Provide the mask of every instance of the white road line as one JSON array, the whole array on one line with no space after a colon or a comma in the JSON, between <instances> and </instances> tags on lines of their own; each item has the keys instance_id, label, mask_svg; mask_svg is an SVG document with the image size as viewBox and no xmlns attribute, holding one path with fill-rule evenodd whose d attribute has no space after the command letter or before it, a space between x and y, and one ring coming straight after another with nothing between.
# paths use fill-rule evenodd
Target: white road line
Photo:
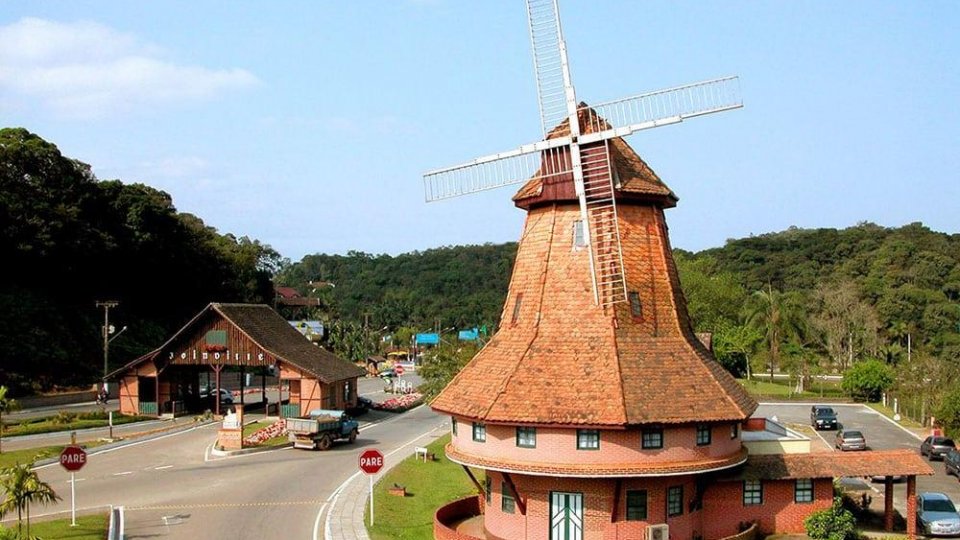
<instances>
[{"instance_id":1,"label":"white road line","mask_svg":"<svg viewBox=\"0 0 960 540\"><path fill-rule=\"evenodd\" d=\"M134 474L133 473L132 471L123 471L125 472L113 473L113 476L122 476Z\"/></svg>"},{"instance_id":2,"label":"white road line","mask_svg":"<svg viewBox=\"0 0 960 540\"><path fill-rule=\"evenodd\" d=\"M874 414L879 416L885 420L899 428L910 435L918 441L922 441L923 437L920 436L883 414L867 406L862 406L868 411Z\"/></svg>"},{"instance_id":3,"label":"white road line","mask_svg":"<svg viewBox=\"0 0 960 540\"><path fill-rule=\"evenodd\" d=\"M313 538L316 539L319 531L320 521L324 511L328 504L328 502L324 502L321 506L316 517L313 530Z\"/></svg>"},{"instance_id":4,"label":"white road line","mask_svg":"<svg viewBox=\"0 0 960 540\"><path fill-rule=\"evenodd\" d=\"M819 438L823 441L824 444L834 452L836 451L835 445L831 445L820 433L816 428L814 428L814 432L817 436Z\"/></svg>"},{"instance_id":5,"label":"white road line","mask_svg":"<svg viewBox=\"0 0 960 540\"><path fill-rule=\"evenodd\" d=\"M164 466L154 467L154 470L161 470L168 469L174 467L174 465L166 465Z\"/></svg>"}]
</instances>

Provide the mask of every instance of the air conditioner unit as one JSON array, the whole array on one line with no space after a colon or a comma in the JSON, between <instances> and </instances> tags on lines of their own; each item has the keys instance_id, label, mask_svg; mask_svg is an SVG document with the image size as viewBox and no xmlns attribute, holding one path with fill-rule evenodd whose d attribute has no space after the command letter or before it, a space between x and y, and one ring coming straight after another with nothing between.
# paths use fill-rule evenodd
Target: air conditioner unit
<instances>
[{"instance_id":1,"label":"air conditioner unit","mask_svg":"<svg viewBox=\"0 0 960 540\"><path fill-rule=\"evenodd\" d=\"M659 524L657 525L651 525L646 528L646 540L669 540L669 526L666 524Z\"/></svg>"}]
</instances>

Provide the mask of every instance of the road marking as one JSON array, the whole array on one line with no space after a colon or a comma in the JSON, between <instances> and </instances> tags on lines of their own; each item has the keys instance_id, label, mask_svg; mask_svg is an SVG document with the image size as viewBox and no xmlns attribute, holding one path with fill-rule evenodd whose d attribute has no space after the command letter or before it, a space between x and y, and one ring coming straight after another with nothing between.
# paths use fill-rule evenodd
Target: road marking
<instances>
[{"instance_id":1,"label":"road marking","mask_svg":"<svg viewBox=\"0 0 960 540\"><path fill-rule=\"evenodd\" d=\"M890 423L896 426L913 437L914 438L919 441L923 441L923 437L917 434L898 423L892 419L881 413L869 407L863 406L867 411L874 414L879 416Z\"/></svg>"},{"instance_id":2,"label":"road marking","mask_svg":"<svg viewBox=\"0 0 960 540\"><path fill-rule=\"evenodd\" d=\"M166 465L164 466L154 467L154 470L161 470L168 469L174 467L174 465Z\"/></svg>"},{"instance_id":3,"label":"road marking","mask_svg":"<svg viewBox=\"0 0 960 540\"><path fill-rule=\"evenodd\" d=\"M313 538L317 538L318 533L321 519L324 511L328 504L328 502L324 502L321 506L316 517L313 530Z\"/></svg>"},{"instance_id":4,"label":"road marking","mask_svg":"<svg viewBox=\"0 0 960 540\"><path fill-rule=\"evenodd\" d=\"M113 476L123 476L133 474L133 472L131 471L123 471L125 472L114 473Z\"/></svg>"},{"instance_id":5,"label":"road marking","mask_svg":"<svg viewBox=\"0 0 960 540\"><path fill-rule=\"evenodd\" d=\"M32 518L39 518L72 513L70 508L64 510L45 513L32 515ZM76 509L76 513L84 513L88 511L107 509L111 508L111 505L96 505L98 506L85 507ZM18 518L14 517L8 517L0 520L0 523L6 523Z\"/></svg>"}]
</instances>

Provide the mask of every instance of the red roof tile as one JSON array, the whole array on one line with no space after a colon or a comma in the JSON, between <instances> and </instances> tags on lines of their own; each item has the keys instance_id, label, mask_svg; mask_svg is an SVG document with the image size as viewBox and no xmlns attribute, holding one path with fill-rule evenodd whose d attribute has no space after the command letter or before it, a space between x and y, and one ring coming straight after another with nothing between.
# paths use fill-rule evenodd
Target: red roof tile
<instances>
[{"instance_id":1,"label":"red roof tile","mask_svg":"<svg viewBox=\"0 0 960 540\"><path fill-rule=\"evenodd\" d=\"M884 450L878 451L816 453L806 454L765 455L750 456L743 468L724 478L729 480L760 479L834 478L845 477L886 476L913 475L930 476L935 473L928 464L913 450Z\"/></svg>"}]
</instances>

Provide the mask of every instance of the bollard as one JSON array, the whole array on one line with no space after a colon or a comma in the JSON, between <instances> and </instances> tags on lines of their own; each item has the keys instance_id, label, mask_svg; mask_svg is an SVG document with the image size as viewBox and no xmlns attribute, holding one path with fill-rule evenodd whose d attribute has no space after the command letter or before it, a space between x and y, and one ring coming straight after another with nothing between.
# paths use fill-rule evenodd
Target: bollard
<instances>
[{"instance_id":1,"label":"bollard","mask_svg":"<svg viewBox=\"0 0 960 540\"><path fill-rule=\"evenodd\" d=\"M71 445L76 445L76 432L74 431L70 433L70 437Z\"/></svg>"}]
</instances>

